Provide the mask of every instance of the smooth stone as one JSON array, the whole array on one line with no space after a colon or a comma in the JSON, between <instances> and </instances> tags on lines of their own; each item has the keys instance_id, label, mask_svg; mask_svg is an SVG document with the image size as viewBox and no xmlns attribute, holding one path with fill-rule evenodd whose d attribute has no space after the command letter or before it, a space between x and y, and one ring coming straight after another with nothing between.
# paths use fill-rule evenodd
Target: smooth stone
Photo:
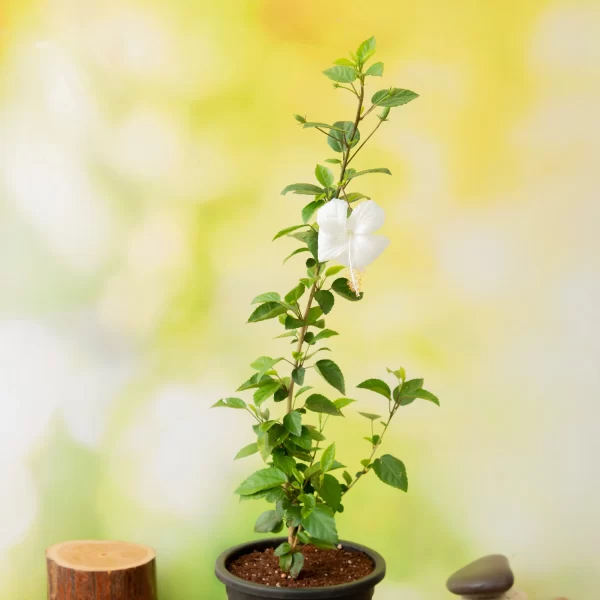
<instances>
[{"instance_id":1,"label":"smooth stone","mask_svg":"<svg viewBox=\"0 0 600 600\"><path fill-rule=\"evenodd\" d=\"M502 555L490 555L481 558L469 564L453 574L448 580L446 584L449 591L454 594L475 600L492 599L500 597L514 585L514 577L507 558Z\"/></svg>"}]
</instances>

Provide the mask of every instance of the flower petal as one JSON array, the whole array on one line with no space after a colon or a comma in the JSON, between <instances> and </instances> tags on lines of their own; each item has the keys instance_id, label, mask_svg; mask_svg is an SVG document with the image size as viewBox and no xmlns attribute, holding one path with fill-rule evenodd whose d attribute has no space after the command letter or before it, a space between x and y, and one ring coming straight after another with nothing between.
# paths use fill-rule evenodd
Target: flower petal
<instances>
[{"instance_id":1,"label":"flower petal","mask_svg":"<svg viewBox=\"0 0 600 600\"><path fill-rule=\"evenodd\" d=\"M345 254L347 262L348 248L348 239L346 235L334 235L326 233L320 229L318 237L318 256L319 262L323 262L334 259L338 259Z\"/></svg>"},{"instance_id":2,"label":"flower petal","mask_svg":"<svg viewBox=\"0 0 600 600\"><path fill-rule=\"evenodd\" d=\"M384 236L367 234L355 234L352 238L350 246L351 264L347 265L355 269L361 270L374 261L385 249L389 244L389 239ZM344 264L347 264L343 262L338 257L338 261Z\"/></svg>"},{"instance_id":3,"label":"flower petal","mask_svg":"<svg viewBox=\"0 0 600 600\"><path fill-rule=\"evenodd\" d=\"M317 222L321 232L338 236L345 235L347 230L346 226L348 205L345 201L338 199L332 199L319 209L317 216Z\"/></svg>"},{"instance_id":4,"label":"flower petal","mask_svg":"<svg viewBox=\"0 0 600 600\"><path fill-rule=\"evenodd\" d=\"M347 228L357 234L371 234L378 230L384 224L385 214L383 209L375 201L369 200L358 205L347 220Z\"/></svg>"}]
</instances>

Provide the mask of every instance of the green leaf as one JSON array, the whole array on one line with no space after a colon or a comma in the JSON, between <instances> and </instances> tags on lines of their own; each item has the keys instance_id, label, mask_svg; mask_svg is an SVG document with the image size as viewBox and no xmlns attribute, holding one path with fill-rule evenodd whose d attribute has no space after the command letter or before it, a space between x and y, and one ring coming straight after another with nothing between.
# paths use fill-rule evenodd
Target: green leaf
<instances>
[{"instance_id":1,"label":"green leaf","mask_svg":"<svg viewBox=\"0 0 600 600\"><path fill-rule=\"evenodd\" d=\"M338 480L333 476L329 474L324 475L322 484L318 487L318 492L321 497L328 506L337 511L340 507L342 496L342 489Z\"/></svg>"},{"instance_id":2,"label":"green leaf","mask_svg":"<svg viewBox=\"0 0 600 600\"><path fill-rule=\"evenodd\" d=\"M365 75L370 76L381 76L383 75L384 67L384 63L382 62L378 62L373 64L369 67L365 73Z\"/></svg>"},{"instance_id":3,"label":"green leaf","mask_svg":"<svg viewBox=\"0 0 600 600\"><path fill-rule=\"evenodd\" d=\"M258 373L256 373L251 377L239 387L236 391L243 391L245 390L260 387L274 380L269 376L259 377Z\"/></svg>"},{"instance_id":4,"label":"green leaf","mask_svg":"<svg viewBox=\"0 0 600 600\"><path fill-rule=\"evenodd\" d=\"M280 402L286 399L288 395L288 388L282 385L279 389L275 391L274 396L274 401L276 402Z\"/></svg>"},{"instance_id":5,"label":"green leaf","mask_svg":"<svg viewBox=\"0 0 600 600\"><path fill-rule=\"evenodd\" d=\"M312 446L312 438L310 434L310 430L306 427L302 426L301 430L301 434L299 436L291 435L289 439L294 443L301 448L305 450L310 450Z\"/></svg>"},{"instance_id":6,"label":"green leaf","mask_svg":"<svg viewBox=\"0 0 600 600\"><path fill-rule=\"evenodd\" d=\"M276 292L269 292L258 295L251 302L251 304L254 304L268 302L278 302L281 300L280 295Z\"/></svg>"},{"instance_id":7,"label":"green leaf","mask_svg":"<svg viewBox=\"0 0 600 600\"><path fill-rule=\"evenodd\" d=\"M287 332L274 337L273 339L277 339L289 337L296 337L296 336L295 332L291 331L289 331Z\"/></svg>"},{"instance_id":8,"label":"green leaf","mask_svg":"<svg viewBox=\"0 0 600 600\"><path fill-rule=\"evenodd\" d=\"M385 168L372 168L374 169L369 169L353 173L352 175L347 177L347 179L353 179L357 177L372 173L380 173L385 174L392 175L391 171L389 169Z\"/></svg>"},{"instance_id":9,"label":"green leaf","mask_svg":"<svg viewBox=\"0 0 600 600\"><path fill-rule=\"evenodd\" d=\"M296 194L305 195L318 195L325 192L325 190L313 184L307 183L296 183L287 186L280 194L285 195L289 192L292 192Z\"/></svg>"},{"instance_id":10,"label":"green leaf","mask_svg":"<svg viewBox=\"0 0 600 600\"><path fill-rule=\"evenodd\" d=\"M359 412L360 415L372 421L373 421L377 420L381 418L381 415L379 415L371 413Z\"/></svg>"},{"instance_id":11,"label":"green leaf","mask_svg":"<svg viewBox=\"0 0 600 600\"><path fill-rule=\"evenodd\" d=\"M248 323L252 323L266 320L274 318L287 311L286 307L276 302L267 302L258 306L248 319Z\"/></svg>"},{"instance_id":12,"label":"green leaf","mask_svg":"<svg viewBox=\"0 0 600 600\"><path fill-rule=\"evenodd\" d=\"M406 377L406 373L404 368L400 366L400 368L396 370L392 370L388 368L386 368L387 372L396 376L397 379L402 381L403 382L405 381Z\"/></svg>"},{"instance_id":13,"label":"green leaf","mask_svg":"<svg viewBox=\"0 0 600 600\"><path fill-rule=\"evenodd\" d=\"M259 406L266 400L271 396L281 387L281 383L278 381L274 381L272 382L260 387L254 392L253 398L255 406Z\"/></svg>"},{"instance_id":14,"label":"green leaf","mask_svg":"<svg viewBox=\"0 0 600 600\"><path fill-rule=\"evenodd\" d=\"M270 467L255 472L246 479L242 483L237 489L235 493L244 496L250 495L282 485L287 482L287 477L283 471L275 467Z\"/></svg>"},{"instance_id":15,"label":"green leaf","mask_svg":"<svg viewBox=\"0 0 600 600\"><path fill-rule=\"evenodd\" d=\"M282 516L274 510L270 510L261 514L258 518L255 524L254 531L258 533L268 533L281 531L282 527Z\"/></svg>"},{"instance_id":16,"label":"green leaf","mask_svg":"<svg viewBox=\"0 0 600 600\"><path fill-rule=\"evenodd\" d=\"M322 316L323 312L321 308L317 306L318 307L313 307L309 310L305 320L306 325L314 325L318 320Z\"/></svg>"},{"instance_id":17,"label":"green leaf","mask_svg":"<svg viewBox=\"0 0 600 600\"><path fill-rule=\"evenodd\" d=\"M273 453L273 459L274 465L288 475L291 475L292 471L296 468L296 464L293 458L285 454L285 451L281 449L275 449Z\"/></svg>"},{"instance_id":18,"label":"green leaf","mask_svg":"<svg viewBox=\"0 0 600 600\"><path fill-rule=\"evenodd\" d=\"M294 382L298 385L303 385L305 376L305 369L302 367L297 367L293 369L291 376Z\"/></svg>"},{"instance_id":19,"label":"green leaf","mask_svg":"<svg viewBox=\"0 0 600 600\"><path fill-rule=\"evenodd\" d=\"M306 288L303 283L299 283L299 284L286 294L284 298L287 303L293 303L300 299L304 293Z\"/></svg>"},{"instance_id":20,"label":"green leaf","mask_svg":"<svg viewBox=\"0 0 600 600\"><path fill-rule=\"evenodd\" d=\"M302 494L298 499L303 503L303 507L301 513L302 518L306 518L314 509L316 505L316 499L314 495L310 494Z\"/></svg>"},{"instance_id":21,"label":"green leaf","mask_svg":"<svg viewBox=\"0 0 600 600\"><path fill-rule=\"evenodd\" d=\"M233 397L227 397L229 398L221 399L210 408L219 407L225 407L239 409L244 409L248 406L246 404L242 399Z\"/></svg>"},{"instance_id":22,"label":"green leaf","mask_svg":"<svg viewBox=\"0 0 600 600\"><path fill-rule=\"evenodd\" d=\"M351 133L354 129L354 123L349 121L339 121L334 124L335 129L331 131L330 136L328 136L327 141L328 145L336 152L344 152L347 142L350 142L350 137ZM350 145L353 146L360 140L360 131L357 129L352 140Z\"/></svg>"},{"instance_id":23,"label":"green leaf","mask_svg":"<svg viewBox=\"0 0 600 600\"><path fill-rule=\"evenodd\" d=\"M375 460L373 464L373 469L380 480L391 486L406 492L408 488L408 483L406 470L403 462L391 455L387 454Z\"/></svg>"},{"instance_id":24,"label":"green leaf","mask_svg":"<svg viewBox=\"0 0 600 600\"><path fill-rule=\"evenodd\" d=\"M316 430L317 429L313 426L307 425L307 427L310 431L311 437L314 441L324 441L327 439L326 438L323 434Z\"/></svg>"},{"instance_id":25,"label":"green leaf","mask_svg":"<svg viewBox=\"0 0 600 600\"><path fill-rule=\"evenodd\" d=\"M416 398L415 393L422 388L424 381L421 377L421 379L414 379L406 381L400 386L397 386L394 391L394 400L401 403L404 398L410 399L411 402ZM408 405L410 402L406 402Z\"/></svg>"},{"instance_id":26,"label":"green leaf","mask_svg":"<svg viewBox=\"0 0 600 600\"><path fill-rule=\"evenodd\" d=\"M305 122L303 128L315 128L330 129L335 129L335 126L320 122Z\"/></svg>"},{"instance_id":27,"label":"green leaf","mask_svg":"<svg viewBox=\"0 0 600 600\"><path fill-rule=\"evenodd\" d=\"M304 223L308 224L313 217L316 212L325 204L325 200L314 200L308 204L302 209L301 213L302 219Z\"/></svg>"},{"instance_id":28,"label":"green leaf","mask_svg":"<svg viewBox=\"0 0 600 600\"><path fill-rule=\"evenodd\" d=\"M354 63L350 60L346 58L339 58L334 61L334 64L337 65L345 66L354 67Z\"/></svg>"},{"instance_id":29,"label":"green leaf","mask_svg":"<svg viewBox=\"0 0 600 600\"><path fill-rule=\"evenodd\" d=\"M373 104L383 107L394 107L406 104L411 101L417 98L419 95L409 90L396 88L390 88L388 89L379 91L374 94L371 100Z\"/></svg>"},{"instance_id":30,"label":"green leaf","mask_svg":"<svg viewBox=\"0 0 600 600\"><path fill-rule=\"evenodd\" d=\"M311 229L308 234L304 241L305 241L309 250L313 256L316 261L318 261L318 232Z\"/></svg>"},{"instance_id":31,"label":"green leaf","mask_svg":"<svg viewBox=\"0 0 600 600\"><path fill-rule=\"evenodd\" d=\"M333 401L334 405L340 410L345 407L357 401L354 399L343 397L345 398L340 398Z\"/></svg>"},{"instance_id":32,"label":"green leaf","mask_svg":"<svg viewBox=\"0 0 600 600\"><path fill-rule=\"evenodd\" d=\"M347 485L350 485L352 481L352 476L347 472L349 471L344 471L343 473L343 477Z\"/></svg>"},{"instance_id":33,"label":"green leaf","mask_svg":"<svg viewBox=\"0 0 600 600\"><path fill-rule=\"evenodd\" d=\"M335 300L334 296L330 291L326 290L320 290L314 293L314 297L317 302L322 310L324 314L328 314L333 307Z\"/></svg>"},{"instance_id":34,"label":"green leaf","mask_svg":"<svg viewBox=\"0 0 600 600\"><path fill-rule=\"evenodd\" d=\"M294 225L296 226L291 226L283 229L278 232L274 237L272 241L273 241L301 228L305 227L307 225Z\"/></svg>"},{"instance_id":35,"label":"green leaf","mask_svg":"<svg viewBox=\"0 0 600 600\"><path fill-rule=\"evenodd\" d=\"M439 406L440 404L439 399L432 393L424 389L422 389L417 392L417 396L416 397L420 399L424 399L430 401Z\"/></svg>"},{"instance_id":36,"label":"green leaf","mask_svg":"<svg viewBox=\"0 0 600 600\"><path fill-rule=\"evenodd\" d=\"M283 264L284 264L293 256L303 252L307 252L309 251L307 247L302 247L295 250L289 255L284 259Z\"/></svg>"},{"instance_id":37,"label":"green leaf","mask_svg":"<svg viewBox=\"0 0 600 600\"><path fill-rule=\"evenodd\" d=\"M343 416L334 403L321 394L313 394L308 397L305 403L305 408L313 412L322 413L337 416Z\"/></svg>"},{"instance_id":38,"label":"green leaf","mask_svg":"<svg viewBox=\"0 0 600 600\"><path fill-rule=\"evenodd\" d=\"M285 324L284 325L287 330L296 329L300 328L304 326L304 321L288 315L285 320Z\"/></svg>"},{"instance_id":39,"label":"green leaf","mask_svg":"<svg viewBox=\"0 0 600 600\"><path fill-rule=\"evenodd\" d=\"M356 55L360 63L363 64L376 53L376 42L375 37L370 37L370 38L361 43L357 50Z\"/></svg>"},{"instance_id":40,"label":"green leaf","mask_svg":"<svg viewBox=\"0 0 600 600\"><path fill-rule=\"evenodd\" d=\"M391 391L387 383L380 379L368 379L359 384L356 388L366 389L378 393L391 400Z\"/></svg>"},{"instance_id":41,"label":"green leaf","mask_svg":"<svg viewBox=\"0 0 600 600\"><path fill-rule=\"evenodd\" d=\"M340 369L336 363L329 359L324 359L316 362L314 366L316 371L333 387L345 395L345 384L344 377Z\"/></svg>"},{"instance_id":42,"label":"green leaf","mask_svg":"<svg viewBox=\"0 0 600 600\"><path fill-rule=\"evenodd\" d=\"M310 389L312 389L312 386L304 386L296 392L295 396L296 398L300 396L302 394Z\"/></svg>"},{"instance_id":43,"label":"green leaf","mask_svg":"<svg viewBox=\"0 0 600 600\"><path fill-rule=\"evenodd\" d=\"M289 569L289 573L293 579L296 579L300 573L304 565L304 556L301 552L297 551L292 554L292 563Z\"/></svg>"},{"instance_id":44,"label":"green leaf","mask_svg":"<svg viewBox=\"0 0 600 600\"><path fill-rule=\"evenodd\" d=\"M355 292L351 290L349 280L345 278L337 278L333 283L331 289L339 295L345 299L351 301L358 301L362 299L364 295L362 291L358 297Z\"/></svg>"},{"instance_id":45,"label":"green leaf","mask_svg":"<svg viewBox=\"0 0 600 600\"><path fill-rule=\"evenodd\" d=\"M369 199L371 198L361 193L354 192L346 195L346 198L349 203L352 203L362 199Z\"/></svg>"},{"instance_id":46,"label":"green leaf","mask_svg":"<svg viewBox=\"0 0 600 600\"><path fill-rule=\"evenodd\" d=\"M336 449L335 448L335 442L328 447L324 450L320 460L322 473L325 473L330 470L334 462L335 458Z\"/></svg>"},{"instance_id":47,"label":"green leaf","mask_svg":"<svg viewBox=\"0 0 600 600\"><path fill-rule=\"evenodd\" d=\"M350 66L341 65L337 65L324 70L323 72L327 77L333 81L340 83L351 83L357 79L357 74L354 68Z\"/></svg>"},{"instance_id":48,"label":"green leaf","mask_svg":"<svg viewBox=\"0 0 600 600\"><path fill-rule=\"evenodd\" d=\"M318 164L315 169L315 176L318 181L322 185L327 188L332 186L335 180L333 174L329 168Z\"/></svg>"},{"instance_id":49,"label":"green leaf","mask_svg":"<svg viewBox=\"0 0 600 600\"><path fill-rule=\"evenodd\" d=\"M235 460L250 456L258 452L258 447L257 443L251 443L240 450L236 455L234 459Z\"/></svg>"},{"instance_id":50,"label":"green leaf","mask_svg":"<svg viewBox=\"0 0 600 600\"><path fill-rule=\"evenodd\" d=\"M314 343L315 343L323 339L329 338L340 334L332 330L328 329L324 329L324 330L320 332L314 337L313 342Z\"/></svg>"},{"instance_id":51,"label":"green leaf","mask_svg":"<svg viewBox=\"0 0 600 600\"><path fill-rule=\"evenodd\" d=\"M279 566L281 571L284 572L288 572L291 568L293 561L293 555L291 554L286 554L280 557L279 558Z\"/></svg>"},{"instance_id":52,"label":"green leaf","mask_svg":"<svg viewBox=\"0 0 600 600\"><path fill-rule=\"evenodd\" d=\"M273 368L276 364L283 360L283 357L276 358L272 358L268 356L261 356L252 363L251 363L250 367L257 371L258 371L257 377L259 381L266 372Z\"/></svg>"},{"instance_id":53,"label":"green leaf","mask_svg":"<svg viewBox=\"0 0 600 600\"><path fill-rule=\"evenodd\" d=\"M286 429L292 434L297 436L301 436L302 432L302 415L297 411L294 410L284 416L283 420L283 424Z\"/></svg>"},{"instance_id":54,"label":"green leaf","mask_svg":"<svg viewBox=\"0 0 600 600\"><path fill-rule=\"evenodd\" d=\"M313 511L304 519L302 519L302 524L304 528L310 536L324 541L330 544L338 544L338 536L334 517L331 509L323 505L317 505Z\"/></svg>"},{"instance_id":55,"label":"green leaf","mask_svg":"<svg viewBox=\"0 0 600 600\"><path fill-rule=\"evenodd\" d=\"M302 116L298 114L293 114L294 118L300 123L305 123L306 121L305 117Z\"/></svg>"},{"instance_id":56,"label":"green leaf","mask_svg":"<svg viewBox=\"0 0 600 600\"><path fill-rule=\"evenodd\" d=\"M332 159L325 159L325 162L332 164L341 164L341 161L338 159L334 158Z\"/></svg>"},{"instance_id":57,"label":"green leaf","mask_svg":"<svg viewBox=\"0 0 600 600\"><path fill-rule=\"evenodd\" d=\"M328 267L325 272L325 276L328 277L335 275L344 270L346 267L342 265L336 265L334 266Z\"/></svg>"},{"instance_id":58,"label":"green leaf","mask_svg":"<svg viewBox=\"0 0 600 600\"><path fill-rule=\"evenodd\" d=\"M274 551L274 555L278 557L282 556L291 552L291 546L288 542L284 542L278 546Z\"/></svg>"}]
</instances>

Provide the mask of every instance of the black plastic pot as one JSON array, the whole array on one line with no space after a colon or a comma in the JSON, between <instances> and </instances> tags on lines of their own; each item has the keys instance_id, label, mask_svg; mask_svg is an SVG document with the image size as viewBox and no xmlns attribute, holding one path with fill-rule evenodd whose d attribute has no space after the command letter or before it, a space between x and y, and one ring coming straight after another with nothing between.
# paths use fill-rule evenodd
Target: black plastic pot
<instances>
[{"instance_id":1,"label":"black plastic pot","mask_svg":"<svg viewBox=\"0 0 600 600\"><path fill-rule=\"evenodd\" d=\"M278 588L250 582L233 575L227 568L228 563L239 556L257 550L263 550L271 547L275 548L288 538L274 538L245 543L229 549L222 553L217 560L215 568L215 573L218 579L225 584L229 600L266 600L270 599L291 600L323 600L333 598L348 600L369 600L373 598L375 586L384 579L386 567L385 561L381 555L370 549L357 544L345 541L340 541L344 548L365 553L373 560L375 566L373 572L359 580L344 584L324 587L310 588Z\"/></svg>"}]
</instances>

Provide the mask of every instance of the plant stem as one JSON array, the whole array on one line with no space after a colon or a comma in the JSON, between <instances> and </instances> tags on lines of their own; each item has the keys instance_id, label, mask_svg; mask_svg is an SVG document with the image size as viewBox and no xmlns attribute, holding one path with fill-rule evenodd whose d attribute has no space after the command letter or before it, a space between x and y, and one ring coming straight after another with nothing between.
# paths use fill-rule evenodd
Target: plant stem
<instances>
[{"instance_id":1,"label":"plant stem","mask_svg":"<svg viewBox=\"0 0 600 600\"><path fill-rule=\"evenodd\" d=\"M390 415L386 423L378 441L373 447L371 454L368 459L368 461L370 464L373 458L380 446L383 440L385 434L390 424L400 405L398 402L391 410ZM343 495L347 494L350 490L358 481L362 476L368 473L370 469L369 465L363 467L363 469L360 473L350 484L343 494Z\"/></svg>"},{"instance_id":2,"label":"plant stem","mask_svg":"<svg viewBox=\"0 0 600 600\"><path fill-rule=\"evenodd\" d=\"M374 134L384 121L381 118L378 123L371 133L369 135L358 147L352 155L348 160L347 165L351 162L358 153Z\"/></svg>"},{"instance_id":3,"label":"plant stem","mask_svg":"<svg viewBox=\"0 0 600 600\"><path fill-rule=\"evenodd\" d=\"M360 84L360 91L358 95L358 105L356 114L352 129L348 140L344 140L345 149L342 162L340 174L340 184L344 179L346 170L349 160L351 144L358 128L358 125L361 119L361 114L363 105L365 89L364 86L364 81L361 77ZM337 199L344 186L340 185L336 191L335 196Z\"/></svg>"},{"instance_id":4,"label":"plant stem","mask_svg":"<svg viewBox=\"0 0 600 600\"><path fill-rule=\"evenodd\" d=\"M308 326L306 322L310 311L318 283L318 279L312 284L303 319L304 323L298 336L298 342L296 350L297 353L301 352L303 346L306 333ZM291 378L286 408L286 413L293 411L293 402L294 380ZM301 361L297 357L293 365L295 369L301 366ZM320 266L318 263L316 267L315 277L319 277Z\"/></svg>"}]
</instances>

